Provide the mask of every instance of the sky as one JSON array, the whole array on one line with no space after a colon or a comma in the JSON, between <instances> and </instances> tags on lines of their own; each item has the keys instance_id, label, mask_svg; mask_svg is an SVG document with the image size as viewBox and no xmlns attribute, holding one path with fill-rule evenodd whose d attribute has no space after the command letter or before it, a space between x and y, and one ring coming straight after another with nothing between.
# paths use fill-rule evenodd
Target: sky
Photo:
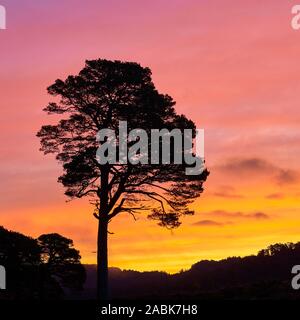
<instances>
[{"instance_id":1,"label":"sky","mask_svg":"<svg viewBox=\"0 0 300 320\"><path fill-rule=\"evenodd\" d=\"M196 211L194 216L184 218L181 227L172 231L163 229L140 214L137 221L126 215L118 216L110 226L109 247L109 265L126 269L177 271L188 268L201 259L220 259L230 256L253 254L272 243L300 241L300 147L300 112L298 95L300 91L300 32L291 28L291 9L297 2L285 0L217 0L132 1L60 0L45 1L31 0L0 0L7 10L7 29L0 32L0 225L36 237L43 233L57 232L74 240L75 246L80 250L83 263L95 263L97 224L87 199L66 202L63 187L56 182L62 170L52 155L44 156L39 150L39 142L35 135L41 126L56 121L41 110L52 100L45 89L58 78L64 79L70 74L77 74L83 67L86 59L103 58L113 60L134 61L151 68L155 85L160 92L169 94L175 99L177 113L183 113L205 131L205 158L210 174L203 193L191 207Z\"/></svg>"}]
</instances>

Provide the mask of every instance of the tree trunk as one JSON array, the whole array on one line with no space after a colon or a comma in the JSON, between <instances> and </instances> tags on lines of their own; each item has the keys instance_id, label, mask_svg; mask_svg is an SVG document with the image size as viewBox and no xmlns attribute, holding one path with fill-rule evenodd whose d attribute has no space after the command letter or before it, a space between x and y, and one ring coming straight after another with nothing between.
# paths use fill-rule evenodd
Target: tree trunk
<instances>
[{"instance_id":1,"label":"tree trunk","mask_svg":"<svg viewBox=\"0 0 300 320\"><path fill-rule=\"evenodd\" d=\"M108 187L109 171L109 167L106 165L101 168L101 184L100 201L100 205L98 225L97 253L97 299L103 301L108 300L109 296L108 289Z\"/></svg>"},{"instance_id":2,"label":"tree trunk","mask_svg":"<svg viewBox=\"0 0 300 320\"><path fill-rule=\"evenodd\" d=\"M106 218L100 217L98 226L97 257L97 296L98 300L103 301L108 300L108 242L108 223Z\"/></svg>"}]
</instances>

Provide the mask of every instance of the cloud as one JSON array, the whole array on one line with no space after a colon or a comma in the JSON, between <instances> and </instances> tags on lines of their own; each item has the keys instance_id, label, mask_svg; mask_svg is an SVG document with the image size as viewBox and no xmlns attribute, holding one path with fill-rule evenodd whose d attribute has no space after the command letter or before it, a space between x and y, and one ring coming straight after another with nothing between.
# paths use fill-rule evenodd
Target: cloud
<instances>
[{"instance_id":1,"label":"cloud","mask_svg":"<svg viewBox=\"0 0 300 320\"><path fill-rule=\"evenodd\" d=\"M239 177L243 176L247 176L247 179L264 176L270 176L273 181L278 185L284 185L291 184L295 183L299 181L299 174L296 170L282 168L273 164L265 159L259 158L233 158L226 161L225 163L218 166L218 169L220 169L226 174L227 174Z\"/></svg>"},{"instance_id":2,"label":"cloud","mask_svg":"<svg viewBox=\"0 0 300 320\"><path fill-rule=\"evenodd\" d=\"M245 197L239 194L235 194L227 192L216 192L212 194L217 197L227 198L238 199L240 199Z\"/></svg>"},{"instance_id":3,"label":"cloud","mask_svg":"<svg viewBox=\"0 0 300 320\"><path fill-rule=\"evenodd\" d=\"M215 211L208 212L207 215L213 216L217 218L218 217L236 219L241 219L260 220L266 220L270 218L270 216L262 212L245 213L239 211L233 212L221 210L213 210ZM230 221L221 222L209 219L205 219L207 220L201 220L197 222L193 223L193 225L202 226L219 226L219 227L232 224L234 222Z\"/></svg>"},{"instance_id":4,"label":"cloud","mask_svg":"<svg viewBox=\"0 0 300 320\"><path fill-rule=\"evenodd\" d=\"M225 224L225 223L222 223L216 221L210 220L203 220L199 221L195 223L194 224L194 225L203 226L224 226ZM227 224L228 224L230 223L226 223Z\"/></svg>"},{"instance_id":5,"label":"cloud","mask_svg":"<svg viewBox=\"0 0 300 320\"><path fill-rule=\"evenodd\" d=\"M249 218L262 219L269 219L269 216L266 214L262 212L255 212L257 213L247 214L243 215L247 218L251 217Z\"/></svg>"},{"instance_id":6,"label":"cloud","mask_svg":"<svg viewBox=\"0 0 300 320\"><path fill-rule=\"evenodd\" d=\"M247 213L236 211L238 212L232 212L221 210L214 210L216 211L211 211L209 214L211 215L218 216L234 218L253 219L260 220L269 219L270 217L270 216L262 212Z\"/></svg>"},{"instance_id":7,"label":"cloud","mask_svg":"<svg viewBox=\"0 0 300 320\"><path fill-rule=\"evenodd\" d=\"M257 158L236 158L234 159L230 159L224 164L220 166L223 170L224 170L231 173L243 173L247 174L251 172L258 173L266 172L270 172L277 168L267 161L263 159Z\"/></svg>"},{"instance_id":8,"label":"cloud","mask_svg":"<svg viewBox=\"0 0 300 320\"><path fill-rule=\"evenodd\" d=\"M278 173L275 178L276 182L280 185L292 184L297 182L299 179L299 175L296 171L288 169L287 170L281 169Z\"/></svg>"},{"instance_id":9,"label":"cloud","mask_svg":"<svg viewBox=\"0 0 300 320\"><path fill-rule=\"evenodd\" d=\"M240 194L236 193L235 188L231 186L227 185L223 185L223 186L218 187L216 191L214 192L213 193L214 196L219 197L226 198L239 199L244 198L244 196Z\"/></svg>"},{"instance_id":10,"label":"cloud","mask_svg":"<svg viewBox=\"0 0 300 320\"><path fill-rule=\"evenodd\" d=\"M271 193L273 194L269 194L264 197L267 199L282 199L284 196L284 194L280 193Z\"/></svg>"}]
</instances>

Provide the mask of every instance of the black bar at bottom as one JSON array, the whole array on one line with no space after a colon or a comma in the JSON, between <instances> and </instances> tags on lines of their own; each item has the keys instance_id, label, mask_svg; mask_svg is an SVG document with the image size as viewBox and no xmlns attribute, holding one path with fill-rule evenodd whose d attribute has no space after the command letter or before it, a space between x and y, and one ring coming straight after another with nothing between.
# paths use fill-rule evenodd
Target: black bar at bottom
<instances>
[{"instance_id":1,"label":"black bar at bottom","mask_svg":"<svg viewBox=\"0 0 300 320\"><path fill-rule=\"evenodd\" d=\"M246 317L260 318L265 317L268 319L273 315L287 319L289 315L297 314L300 308L299 301L268 301L157 301L145 301L141 302L127 301L115 301L104 303L99 303L95 301L78 301L44 302L40 303L36 302L21 302L1 301L0 306L1 318L24 319L79 319L79 318L91 320L106 319L166 319L216 319L226 317L230 317L230 319L243 319Z\"/></svg>"}]
</instances>

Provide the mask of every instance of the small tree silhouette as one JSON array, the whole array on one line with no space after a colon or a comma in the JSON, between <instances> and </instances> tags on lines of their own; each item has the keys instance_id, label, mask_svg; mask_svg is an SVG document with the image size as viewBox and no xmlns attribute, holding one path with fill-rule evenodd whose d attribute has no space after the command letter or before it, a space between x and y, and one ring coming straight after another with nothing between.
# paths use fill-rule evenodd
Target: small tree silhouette
<instances>
[{"instance_id":1,"label":"small tree silhouette","mask_svg":"<svg viewBox=\"0 0 300 320\"><path fill-rule=\"evenodd\" d=\"M80 261L81 257L79 251L74 248L73 241L59 234L55 233L49 234L44 234L38 237L37 241L39 246L41 250L41 259L47 272L53 277L54 276L59 282L63 286L72 289L82 289L83 284L86 278L85 270L83 266Z\"/></svg>"},{"instance_id":2,"label":"small tree silhouette","mask_svg":"<svg viewBox=\"0 0 300 320\"><path fill-rule=\"evenodd\" d=\"M7 272L8 279L8 286L4 294L12 298L21 299L25 299L29 298L36 299L58 299L63 297L64 292L63 288L73 291L82 289L86 276L85 269L80 261L80 252L73 247L73 241L55 233L41 235L37 240L17 232L9 231L0 225L0 265L4 266Z\"/></svg>"},{"instance_id":3,"label":"small tree silhouette","mask_svg":"<svg viewBox=\"0 0 300 320\"><path fill-rule=\"evenodd\" d=\"M159 221L160 226L171 228L180 226L179 218L183 215L194 214L187 205L201 194L203 190L202 186L208 174L207 169L197 176L189 176L185 174L186 165L170 164L166 165L138 164L108 164L100 165L96 160L96 151L99 146L96 137L98 131L105 128L112 129L118 131L119 121L127 121L128 130L138 128L145 129L149 134L151 129L195 129L195 124L184 116L176 114L174 107L175 103L170 96L161 94L156 90L151 78L151 72L149 68L144 68L136 63L104 60L87 61L85 66L77 76L70 76L64 81L58 80L48 88L48 93L59 98L59 102L52 102L44 110L50 114L56 114L64 116L57 125L51 125L43 126L37 135L41 140L41 152L56 154L57 160L63 164L64 172L58 179L66 189L65 193L68 197L75 198L90 197L95 208L94 215L98 221L97 257L98 273L97 287L99 299L108 299L108 257L107 249L108 223L115 217L121 213L128 213L132 215L143 210L150 211L148 217ZM151 140L148 147L151 148Z\"/></svg>"}]
</instances>

